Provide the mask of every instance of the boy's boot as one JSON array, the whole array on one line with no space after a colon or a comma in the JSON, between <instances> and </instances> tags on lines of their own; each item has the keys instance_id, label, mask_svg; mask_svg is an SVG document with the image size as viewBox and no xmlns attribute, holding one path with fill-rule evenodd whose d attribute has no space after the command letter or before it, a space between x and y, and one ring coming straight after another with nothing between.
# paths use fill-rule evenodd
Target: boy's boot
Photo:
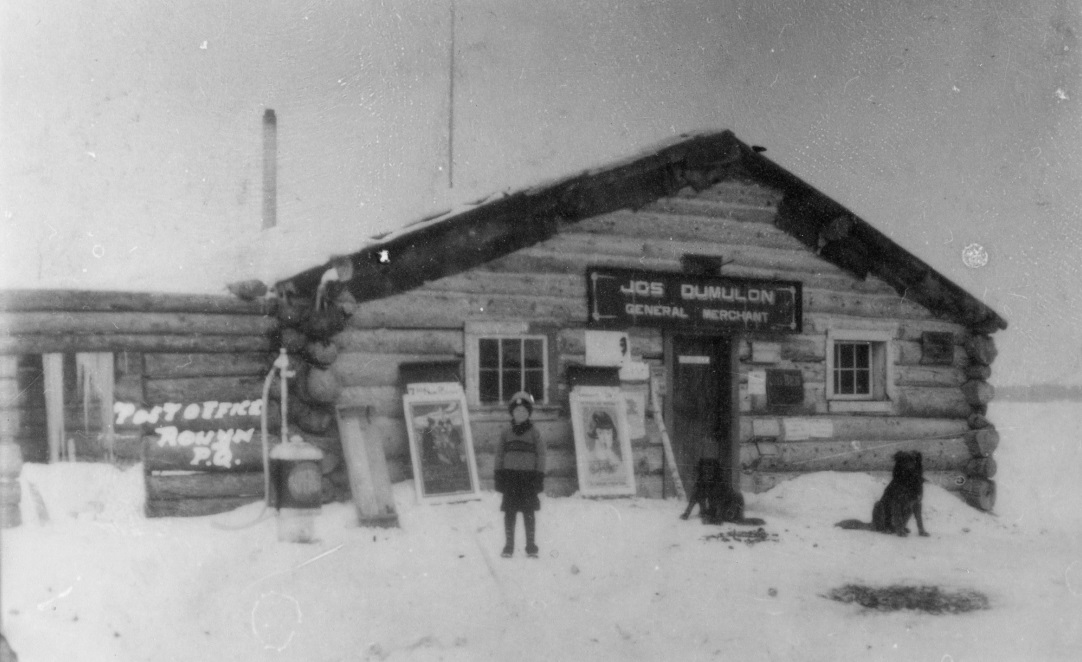
<instances>
[{"instance_id":1,"label":"boy's boot","mask_svg":"<svg viewBox=\"0 0 1082 662\"><path fill-rule=\"evenodd\" d=\"M500 555L506 558L513 556L516 517L516 514L513 510L505 513L504 521L505 527L505 545Z\"/></svg>"},{"instance_id":2,"label":"boy's boot","mask_svg":"<svg viewBox=\"0 0 1082 662\"><path fill-rule=\"evenodd\" d=\"M535 514L531 510L523 514L525 533L526 531L526 551L528 556L532 558L538 558L539 549L535 543Z\"/></svg>"}]
</instances>

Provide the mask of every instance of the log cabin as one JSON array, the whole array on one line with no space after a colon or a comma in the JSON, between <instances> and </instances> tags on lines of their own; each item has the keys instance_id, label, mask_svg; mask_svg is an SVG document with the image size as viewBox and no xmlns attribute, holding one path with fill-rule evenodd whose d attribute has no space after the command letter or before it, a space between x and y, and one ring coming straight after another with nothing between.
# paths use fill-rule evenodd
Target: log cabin
<instances>
[{"instance_id":1,"label":"log cabin","mask_svg":"<svg viewBox=\"0 0 1082 662\"><path fill-rule=\"evenodd\" d=\"M283 346L297 364L288 423L325 451L325 499L349 497L333 410L347 406L363 411L368 441L382 446L393 481L414 477L404 393L412 381L457 382L463 390L481 487L491 488L495 442L510 420L505 404L514 392L526 390L535 398L533 419L548 447L546 492L553 497L580 492L572 393L592 385L618 390L639 406L628 427L636 494L647 498L679 495L701 457L717 457L734 487L759 492L807 471L889 472L898 450L921 450L927 477L985 511L994 507L996 429L987 417L995 333L1008 325L999 315L868 223L724 130L686 135L619 162L516 192L501 194L357 244L364 247L277 282L268 298L248 302L222 297L16 292L3 297L4 434L16 436L27 459L144 459L148 480L148 513L163 515L205 514L261 498L258 460L243 440L254 426L251 410L274 354ZM211 434L241 434L225 467L191 451L216 442ZM96 406L102 422L67 440L63 418L88 418ZM161 425L170 409L181 424L172 445L162 442ZM330 326L311 328L311 310L342 311ZM40 395L27 385L41 379Z\"/></svg>"}]
</instances>

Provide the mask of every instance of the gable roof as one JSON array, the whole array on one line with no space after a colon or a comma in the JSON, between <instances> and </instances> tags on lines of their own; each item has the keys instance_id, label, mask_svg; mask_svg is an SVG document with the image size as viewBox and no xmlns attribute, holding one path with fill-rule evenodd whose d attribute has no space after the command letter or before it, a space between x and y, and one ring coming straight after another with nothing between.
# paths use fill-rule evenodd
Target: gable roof
<instances>
[{"instance_id":1,"label":"gable roof","mask_svg":"<svg viewBox=\"0 0 1082 662\"><path fill-rule=\"evenodd\" d=\"M686 135L649 152L577 175L484 201L464 210L422 220L384 236L347 257L352 264L352 276L346 285L358 302L382 298L401 293L437 279L462 272L554 236L560 226L621 209L635 209L691 186L698 191L730 179L749 179L779 190L782 196L774 223L825 259L861 279L871 274L891 285L899 294L940 315L987 334L1007 327L1006 319L835 201L736 138L730 131ZM312 295L332 262L304 271L279 283L279 287L289 284L301 295Z\"/></svg>"}]
</instances>

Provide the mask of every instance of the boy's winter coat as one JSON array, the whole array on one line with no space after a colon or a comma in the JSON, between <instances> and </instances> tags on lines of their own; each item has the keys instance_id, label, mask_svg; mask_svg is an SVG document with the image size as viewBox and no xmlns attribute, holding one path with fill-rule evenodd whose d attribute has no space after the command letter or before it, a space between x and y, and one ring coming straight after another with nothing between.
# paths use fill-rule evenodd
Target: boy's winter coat
<instances>
[{"instance_id":1,"label":"boy's winter coat","mask_svg":"<svg viewBox=\"0 0 1082 662\"><path fill-rule=\"evenodd\" d=\"M540 507L538 496L543 490L545 467L545 447L537 430L529 420L519 425L514 425L502 433L496 451L494 470L495 489L504 495L501 507L502 511L537 511Z\"/></svg>"}]
</instances>

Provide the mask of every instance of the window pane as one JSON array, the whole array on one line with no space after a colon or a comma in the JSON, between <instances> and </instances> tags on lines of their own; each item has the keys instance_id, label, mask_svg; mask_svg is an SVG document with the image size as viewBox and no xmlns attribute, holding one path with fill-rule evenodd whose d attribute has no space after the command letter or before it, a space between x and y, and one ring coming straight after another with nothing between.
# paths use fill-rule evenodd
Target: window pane
<instances>
[{"instance_id":1,"label":"window pane","mask_svg":"<svg viewBox=\"0 0 1082 662\"><path fill-rule=\"evenodd\" d=\"M543 342L539 339L526 339L524 343L525 367L531 369L539 369L543 368Z\"/></svg>"},{"instance_id":2,"label":"window pane","mask_svg":"<svg viewBox=\"0 0 1082 662\"><path fill-rule=\"evenodd\" d=\"M861 344L859 345L854 345L854 366L867 370L870 366L870 344Z\"/></svg>"},{"instance_id":3,"label":"window pane","mask_svg":"<svg viewBox=\"0 0 1082 662\"><path fill-rule=\"evenodd\" d=\"M544 400L543 394L544 388L544 375L542 370L528 370L525 376L525 390L531 394L538 403Z\"/></svg>"},{"instance_id":4,"label":"window pane","mask_svg":"<svg viewBox=\"0 0 1082 662\"><path fill-rule=\"evenodd\" d=\"M502 388L501 401L506 401L510 399L512 395L521 390L522 373L518 370L506 370L502 372Z\"/></svg>"},{"instance_id":5,"label":"window pane","mask_svg":"<svg viewBox=\"0 0 1082 662\"><path fill-rule=\"evenodd\" d=\"M502 359L503 363L502 367L504 370L511 369L517 369L521 367L522 344L522 340L518 339L504 339L500 340L502 352Z\"/></svg>"},{"instance_id":6,"label":"window pane","mask_svg":"<svg viewBox=\"0 0 1082 662\"><path fill-rule=\"evenodd\" d=\"M864 370L856 371L856 378L855 393L865 395L870 394L870 371Z\"/></svg>"},{"instance_id":7,"label":"window pane","mask_svg":"<svg viewBox=\"0 0 1082 662\"><path fill-rule=\"evenodd\" d=\"M850 344L839 344L836 348L836 360L838 367L845 369L854 367L854 347Z\"/></svg>"},{"instance_id":8,"label":"window pane","mask_svg":"<svg viewBox=\"0 0 1082 662\"><path fill-rule=\"evenodd\" d=\"M479 364L482 369L498 369L499 365L498 341L494 339L481 338L479 342Z\"/></svg>"},{"instance_id":9,"label":"window pane","mask_svg":"<svg viewBox=\"0 0 1082 662\"><path fill-rule=\"evenodd\" d=\"M479 396L481 402L492 403L500 401L499 382L499 372L494 370L481 370L479 373Z\"/></svg>"},{"instance_id":10,"label":"window pane","mask_svg":"<svg viewBox=\"0 0 1082 662\"><path fill-rule=\"evenodd\" d=\"M843 394L854 394L854 376L852 371L845 370L840 372L841 386L839 392Z\"/></svg>"}]
</instances>

